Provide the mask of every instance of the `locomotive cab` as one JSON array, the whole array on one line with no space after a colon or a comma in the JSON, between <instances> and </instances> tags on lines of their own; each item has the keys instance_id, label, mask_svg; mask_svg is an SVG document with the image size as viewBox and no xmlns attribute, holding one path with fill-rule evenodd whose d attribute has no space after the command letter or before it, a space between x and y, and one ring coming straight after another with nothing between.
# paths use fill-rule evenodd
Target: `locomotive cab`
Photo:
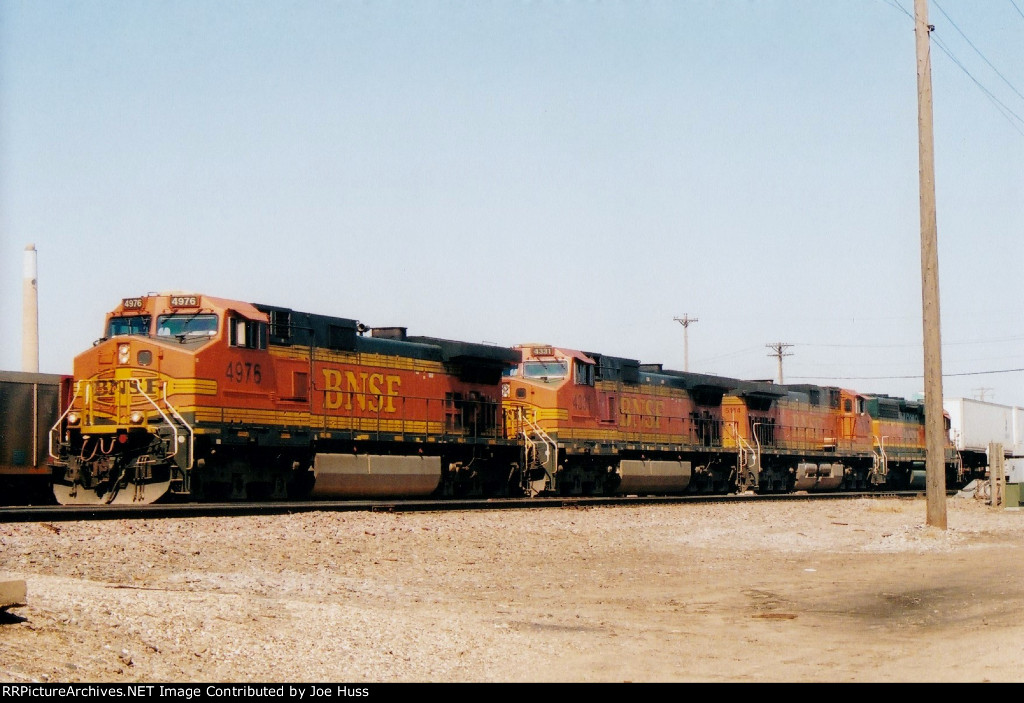
<instances>
[{"instance_id":1,"label":"locomotive cab","mask_svg":"<svg viewBox=\"0 0 1024 703\"><path fill-rule=\"evenodd\" d=\"M595 359L582 352L536 344L516 346L522 357L517 365L505 371L502 381L502 395L508 438L524 440L523 475L524 488L531 493L551 491L576 493L602 491L595 477L576 475L570 480L564 470L564 456L567 451L594 450L594 443L587 443L578 428L589 425L598 420L595 414L599 405L595 387Z\"/></svg>"},{"instance_id":2,"label":"locomotive cab","mask_svg":"<svg viewBox=\"0 0 1024 703\"><path fill-rule=\"evenodd\" d=\"M235 352L227 362L227 375L258 382L263 364L251 353L266 349L266 316L250 306L199 295L168 293L122 299L120 306L105 316L104 335L74 360L75 394L61 421L51 431L51 463L54 494L60 503L147 503L169 491L187 493L195 452L195 414L203 396L216 392L215 368L225 361L217 350L231 349Z\"/></svg>"},{"instance_id":3,"label":"locomotive cab","mask_svg":"<svg viewBox=\"0 0 1024 703\"><path fill-rule=\"evenodd\" d=\"M721 397L737 381L663 369L660 364L643 364L635 360L534 344L520 345L522 361L503 378L502 394L509 437L518 439L523 446L524 486L528 493L587 494L666 494L690 492L727 492L732 486L733 467L721 445Z\"/></svg>"}]
</instances>

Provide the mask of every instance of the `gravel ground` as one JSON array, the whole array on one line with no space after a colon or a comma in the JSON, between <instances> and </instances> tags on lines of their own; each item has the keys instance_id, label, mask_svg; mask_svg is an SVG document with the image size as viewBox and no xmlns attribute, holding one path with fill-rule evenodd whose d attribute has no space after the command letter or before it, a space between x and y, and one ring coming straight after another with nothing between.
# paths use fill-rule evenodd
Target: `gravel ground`
<instances>
[{"instance_id":1,"label":"gravel ground","mask_svg":"<svg viewBox=\"0 0 1024 703\"><path fill-rule=\"evenodd\" d=\"M1024 681L1024 511L992 508L982 500L960 497L947 501L947 530L927 527L925 500L863 499L801 502L541 509L524 511L408 513L307 513L284 516L0 524L0 578L26 579L29 603L0 615L0 680L7 682L441 682Z\"/></svg>"}]
</instances>

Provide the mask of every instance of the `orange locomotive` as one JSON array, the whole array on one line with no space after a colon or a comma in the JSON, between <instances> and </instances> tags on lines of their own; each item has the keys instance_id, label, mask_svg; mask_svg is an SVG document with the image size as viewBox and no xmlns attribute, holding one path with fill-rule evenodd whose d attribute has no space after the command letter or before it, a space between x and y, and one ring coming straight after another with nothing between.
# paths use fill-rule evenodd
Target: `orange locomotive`
<instances>
[{"instance_id":1,"label":"orange locomotive","mask_svg":"<svg viewBox=\"0 0 1024 703\"><path fill-rule=\"evenodd\" d=\"M193 294L171 293L127 298L107 316L104 336L74 360L74 398L51 432L53 493L61 504L149 503L168 495L204 499L357 498L528 494L590 495L816 491L918 487L924 478L923 405L910 401L812 385L782 385L670 370L629 359L538 344L509 348L407 335L405 328L367 328L357 321ZM963 478L950 445L947 484Z\"/></svg>"},{"instance_id":2,"label":"orange locomotive","mask_svg":"<svg viewBox=\"0 0 1024 703\"><path fill-rule=\"evenodd\" d=\"M502 390L507 429L524 440L524 478L529 492L553 492L562 494L617 493L724 493L737 489L738 448L724 441L722 405L725 394L742 391L752 396L771 391L771 385L701 374L663 370L659 364L641 364L635 360L540 345L522 345L522 362L507 374Z\"/></svg>"},{"instance_id":3,"label":"orange locomotive","mask_svg":"<svg viewBox=\"0 0 1024 703\"><path fill-rule=\"evenodd\" d=\"M508 430L524 441L524 488L533 493L719 493L745 489L759 492L820 491L923 487L925 450L923 405L884 396L865 396L845 389L807 385L779 385L662 369L659 365L542 345L523 345L521 364L508 372L502 392ZM955 452L949 444L946 457L948 485L957 485L963 479Z\"/></svg>"},{"instance_id":4,"label":"orange locomotive","mask_svg":"<svg viewBox=\"0 0 1024 703\"><path fill-rule=\"evenodd\" d=\"M207 499L314 497L390 497L506 491L519 444L506 438L500 410L500 376L519 356L506 348L421 337L407 337L404 327L369 330L356 321L194 294L167 293L127 298L107 316L104 336L74 360L75 393L61 424L54 427L53 488L59 503L150 503L168 494Z\"/></svg>"}]
</instances>

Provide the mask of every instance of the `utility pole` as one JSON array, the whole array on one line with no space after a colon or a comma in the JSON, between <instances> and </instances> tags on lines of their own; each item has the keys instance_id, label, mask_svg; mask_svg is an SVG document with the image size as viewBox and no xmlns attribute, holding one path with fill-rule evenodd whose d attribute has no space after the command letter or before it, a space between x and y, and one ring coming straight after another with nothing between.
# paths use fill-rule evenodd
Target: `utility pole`
<instances>
[{"instance_id":1,"label":"utility pole","mask_svg":"<svg viewBox=\"0 0 1024 703\"><path fill-rule=\"evenodd\" d=\"M783 364L782 360L784 356L792 356L791 352L784 351L794 345L787 343L777 342L772 344L767 344L766 347L774 350L775 353L768 355L777 357L778 361L778 382L781 386L783 383Z\"/></svg>"},{"instance_id":2,"label":"utility pole","mask_svg":"<svg viewBox=\"0 0 1024 703\"><path fill-rule=\"evenodd\" d=\"M927 0L915 0L915 28L918 90L921 246L922 295L924 346L926 481L927 525L945 530L947 526L945 486L945 454L938 272L937 235L934 171L934 149L931 76L929 45L930 32L935 28L928 24Z\"/></svg>"},{"instance_id":3,"label":"utility pole","mask_svg":"<svg viewBox=\"0 0 1024 703\"><path fill-rule=\"evenodd\" d=\"M981 402L985 401L986 392L994 389L987 387L979 387L972 390L979 393L979 398L978 398Z\"/></svg>"},{"instance_id":4,"label":"utility pole","mask_svg":"<svg viewBox=\"0 0 1024 703\"><path fill-rule=\"evenodd\" d=\"M690 318L687 313L682 316L684 317L674 317L674 320L680 323L684 329L684 371L689 371L688 358L688 326L692 323L698 322L698 318Z\"/></svg>"}]
</instances>

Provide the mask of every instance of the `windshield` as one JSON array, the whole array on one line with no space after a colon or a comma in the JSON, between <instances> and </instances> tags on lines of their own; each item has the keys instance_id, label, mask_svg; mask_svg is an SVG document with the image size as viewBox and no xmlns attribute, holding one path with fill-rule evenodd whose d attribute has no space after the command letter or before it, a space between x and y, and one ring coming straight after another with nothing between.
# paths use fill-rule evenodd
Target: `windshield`
<instances>
[{"instance_id":1,"label":"windshield","mask_svg":"<svg viewBox=\"0 0 1024 703\"><path fill-rule=\"evenodd\" d=\"M568 368L566 361L528 361L523 363L523 374L525 378L539 378L543 379L554 378L562 378L566 377Z\"/></svg>"},{"instance_id":2,"label":"windshield","mask_svg":"<svg viewBox=\"0 0 1024 703\"><path fill-rule=\"evenodd\" d=\"M121 335L149 335L151 316L147 315L133 315L135 316L115 317L111 318L108 324L107 337L111 337Z\"/></svg>"},{"instance_id":3,"label":"windshield","mask_svg":"<svg viewBox=\"0 0 1024 703\"><path fill-rule=\"evenodd\" d=\"M214 336L218 329L218 316L211 314L201 315L162 315L157 318L157 336L191 337L204 336Z\"/></svg>"}]
</instances>

